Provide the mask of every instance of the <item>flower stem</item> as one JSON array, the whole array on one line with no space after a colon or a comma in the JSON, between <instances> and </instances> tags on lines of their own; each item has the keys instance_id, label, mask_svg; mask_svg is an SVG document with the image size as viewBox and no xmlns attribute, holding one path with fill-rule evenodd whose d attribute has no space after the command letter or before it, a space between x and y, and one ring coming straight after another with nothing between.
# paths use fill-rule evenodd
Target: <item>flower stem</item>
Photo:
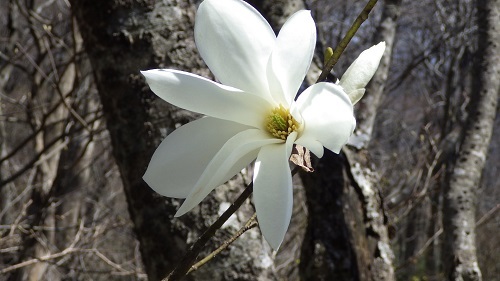
<instances>
[{"instance_id":1,"label":"flower stem","mask_svg":"<svg viewBox=\"0 0 500 281\"><path fill-rule=\"evenodd\" d=\"M369 14L377 2L379 0L370 0L366 5L362 11L358 16L349 29L344 37L337 46L333 52L331 57L324 66L321 73L316 82L317 83L325 80L330 72L338 61L341 55L363 22L368 18Z\"/></svg>"},{"instance_id":2,"label":"flower stem","mask_svg":"<svg viewBox=\"0 0 500 281\"><path fill-rule=\"evenodd\" d=\"M249 197L253 190L253 181L245 189L231 206L209 227L198 239L192 246L185 255L181 261L173 271L165 278L161 281L169 281L178 280L186 275L191 266L206 243L215 233L243 203Z\"/></svg>"},{"instance_id":3,"label":"flower stem","mask_svg":"<svg viewBox=\"0 0 500 281\"><path fill-rule=\"evenodd\" d=\"M191 267L187 273L188 274L202 266L212 259L218 254L224 250L225 249L238 238L247 231L257 226L258 222L254 219L256 218L256 213L254 213L254 214L241 229L236 232L232 237L225 241L224 241L222 245L204 258L192 266Z\"/></svg>"}]
</instances>

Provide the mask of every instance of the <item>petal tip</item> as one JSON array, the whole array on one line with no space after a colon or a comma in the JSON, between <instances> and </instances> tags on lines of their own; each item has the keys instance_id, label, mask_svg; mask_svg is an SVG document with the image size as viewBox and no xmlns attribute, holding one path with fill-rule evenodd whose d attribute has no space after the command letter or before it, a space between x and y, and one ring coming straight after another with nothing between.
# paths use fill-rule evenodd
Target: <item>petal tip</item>
<instances>
[{"instance_id":1,"label":"petal tip","mask_svg":"<svg viewBox=\"0 0 500 281\"><path fill-rule=\"evenodd\" d=\"M386 47L386 45L385 41L382 41L375 45L371 48L369 49L373 49L373 53L375 54L377 58L380 57L379 60L383 55L385 51Z\"/></svg>"},{"instance_id":2,"label":"petal tip","mask_svg":"<svg viewBox=\"0 0 500 281\"><path fill-rule=\"evenodd\" d=\"M159 193L158 190L155 185L155 181L154 176L150 171L150 167L148 167L148 168L142 177L143 181L154 191L157 193Z\"/></svg>"},{"instance_id":3,"label":"petal tip","mask_svg":"<svg viewBox=\"0 0 500 281\"><path fill-rule=\"evenodd\" d=\"M268 243L275 252L277 252L279 249L283 241L283 239L280 241L273 241L267 240Z\"/></svg>"},{"instance_id":4,"label":"petal tip","mask_svg":"<svg viewBox=\"0 0 500 281\"><path fill-rule=\"evenodd\" d=\"M355 90L365 88L368 83L374 75L385 52L386 46L385 40L363 51L353 63L349 67L341 78L339 83L344 89L348 93Z\"/></svg>"},{"instance_id":5,"label":"petal tip","mask_svg":"<svg viewBox=\"0 0 500 281\"><path fill-rule=\"evenodd\" d=\"M148 170L146 170L146 171L142 177L143 181L147 183L149 186L148 180L149 182L148 177Z\"/></svg>"},{"instance_id":6,"label":"petal tip","mask_svg":"<svg viewBox=\"0 0 500 281\"><path fill-rule=\"evenodd\" d=\"M176 216L176 218L181 216L185 214L191 210L193 208L189 208L185 206L187 205L183 203L179 209L178 209L174 215L175 218Z\"/></svg>"}]
</instances>

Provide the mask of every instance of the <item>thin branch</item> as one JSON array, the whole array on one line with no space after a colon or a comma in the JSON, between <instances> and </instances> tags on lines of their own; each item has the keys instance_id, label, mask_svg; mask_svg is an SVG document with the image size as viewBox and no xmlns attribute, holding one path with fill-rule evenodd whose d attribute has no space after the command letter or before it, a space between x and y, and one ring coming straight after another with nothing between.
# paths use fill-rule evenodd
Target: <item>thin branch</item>
<instances>
[{"instance_id":1,"label":"thin branch","mask_svg":"<svg viewBox=\"0 0 500 281\"><path fill-rule=\"evenodd\" d=\"M191 266L195 261L198 255L208 241L223 224L228 220L230 216L236 212L239 208L249 197L253 190L253 181L245 189L231 206L203 233L188 251L185 255L181 261L173 271L166 277L161 281L169 281L178 280L186 275L189 270ZM292 176L298 172L299 168L297 165L292 171Z\"/></svg>"},{"instance_id":2,"label":"thin branch","mask_svg":"<svg viewBox=\"0 0 500 281\"><path fill-rule=\"evenodd\" d=\"M435 232L433 236L427 240L418 252L406 260L403 264L396 266L396 270L399 270L409 265L410 264L415 262L425 251L434 242L443 232L443 228L441 228L436 232Z\"/></svg>"},{"instance_id":3,"label":"thin branch","mask_svg":"<svg viewBox=\"0 0 500 281\"><path fill-rule=\"evenodd\" d=\"M222 245L204 258L192 266L191 267L187 273L188 274L196 270L208 262L224 250L232 243L243 234L247 231L257 226L258 224L259 223L255 220L256 216L256 212L241 229L236 232L232 237L225 241L224 241Z\"/></svg>"},{"instance_id":4,"label":"thin branch","mask_svg":"<svg viewBox=\"0 0 500 281\"><path fill-rule=\"evenodd\" d=\"M317 83L325 80L330 72L338 61L341 55L363 22L368 18L369 14L377 2L379 0L370 0L366 5L362 11L358 16L349 29L344 37L337 46L333 52L333 54L324 67L319 77L316 82Z\"/></svg>"},{"instance_id":5,"label":"thin branch","mask_svg":"<svg viewBox=\"0 0 500 281\"><path fill-rule=\"evenodd\" d=\"M165 278L161 281L167 281L178 280L186 275L191 266L204 246L208 241L223 224L228 220L230 216L236 212L246 199L248 199L251 194L253 190L253 181L245 189L232 205L207 229L193 245L185 255L184 257L174 270Z\"/></svg>"},{"instance_id":6,"label":"thin branch","mask_svg":"<svg viewBox=\"0 0 500 281\"><path fill-rule=\"evenodd\" d=\"M500 204L497 204L497 205L484 214L476 223L476 227L477 229L480 225L481 226L491 218L493 218L495 213L500 209Z\"/></svg>"},{"instance_id":7,"label":"thin branch","mask_svg":"<svg viewBox=\"0 0 500 281\"><path fill-rule=\"evenodd\" d=\"M55 82L49 77L47 75L34 60L25 49L21 44L17 43L16 45L21 51L32 65L43 78L48 82L50 86L54 89L61 99L63 105L68 111L87 131L91 131L87 123L74 109L66 100L58 84L60 81ZM69 93L73 92L74 88L71 92Z\"/></svg>"},{"instance_id":8,"label":"thin branch","mask_svg":"<svg viewBox=\"0 0 500 281\"><path fill-rule=\"evenodd\" d=\"M28 170L37 165L41 162L46 160L49 157L45 154L52 149L51 153L55 153L54 152L64 148L64 144L65 146L69 140L64 139L71 135L71 134L67 132L63 132L63 133L45 145L40 152L35 155L30 161L21 168L11 175L5 179L0 180L0 190L8 183L13 181L22 175ZM103 130L99 129L100 130L89 131L91 136L100 132ZM80 131L84 128L80 128L72 133ZM94 122L99 119L96 119L91 121ZM60 140L62 142L59 144ZM55 148L51 147L55 146Z\"/></svg>"},{"instance_id":9,"label":"thin branch","mask_svg":"<svg viewBox=\"0 0 500 281\"><path fill-rule=\"evenodd\" d=\"M14 270L34 264L40 262L45 262L54 259L59 258L72 253L77 252L81 252L82 250L81 249L73 248L67 248L61 252L53 254L46 255L41 257L31 259L11 266L9 266L0 270L0 274L4 274Z\"/></svg>"},{"instance_id":10,"label":"thin branch","mask_svg":"<svg viewBox=\"0 0 500 281\"><path fill-rule=\"evenodd\" d=\"M411 263L414 263L425 251L430 245L436 241L443 232L443 228L439 228L438 231L435 232L433 236L428 239L417 253L410 257L402 264L397 266L395 270L399 270L405 267ZM500 204L497 204L497 205L484 214L480 219L476 221L475 226L477 228L484 224L489 218L493 217L493 216L500 208Z\"/></svg>"},{"instance_id":11,"label":"thin branch","mask_svg":"<svg viewBox=\"0 0 500 281\"><path fill-rule=\"evenodd\" d=\"M57 108L62 104L62 100L61 100L53 106L43 117L41 121L41 123L36 130L35 130L28 136L23 140L19 142L18 143L15 148L14 148L0 159L0 164L5 161L7 160L17 153L29 143L41 132L45 129L46 121L48 120L48 116L50 116L50 114L54 113Z\"/></svg>"}]
</instances>

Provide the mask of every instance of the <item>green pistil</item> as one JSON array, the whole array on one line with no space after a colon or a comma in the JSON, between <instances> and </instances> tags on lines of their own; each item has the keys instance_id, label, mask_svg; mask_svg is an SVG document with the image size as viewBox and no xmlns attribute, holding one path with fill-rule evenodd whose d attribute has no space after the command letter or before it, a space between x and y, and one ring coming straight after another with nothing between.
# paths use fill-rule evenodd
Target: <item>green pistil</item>
<instances>
[{"instance_id":1,"label":"green pistil","mask_svg":"<svg viewBox=\"0 0 500 281\"><path fill-rule=\"evenodd\" d=\"M289 134L298 130L299 126L298 122L293 118L288 109L287 109L281 105L273 109L269 115L266 121L267 122L266 127L269 132L273 136L279 139L286 140Z\"/></svg>"},{"instance_id":2,"label":"green pistil","mask_svg":"<svg viewBox=\"0 0 500 281\"><path fill-rule=\"evenodd\" d=\"M283 131L287 129L287 124L285 119L280 115L276 113L273 113L269 118L269 125L271 128Z\"/></svg>"}]
</instances>

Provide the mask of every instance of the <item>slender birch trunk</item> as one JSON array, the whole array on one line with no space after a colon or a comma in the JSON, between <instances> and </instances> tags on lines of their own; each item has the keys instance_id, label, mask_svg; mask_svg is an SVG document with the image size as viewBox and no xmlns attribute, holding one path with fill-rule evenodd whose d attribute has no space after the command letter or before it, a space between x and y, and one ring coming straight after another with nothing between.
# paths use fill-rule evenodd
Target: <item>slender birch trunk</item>
<instances>
[{"instance_id":1,"label":"slender birch trunk","mask_svg":"<svg viewBox=\"0 0 500 281\"><path fill-rule=\"evenodd\" d=\"M445 190L443 219L444 241L443 262L447 279L455 281L468 280L478 281L482 279L477 260L475 230L476 194L479 187L482 173L486 159L496 113L498 97L500 86L500 20L500 0L477 0L478 38L478 48L471 92L471 102L469 106L469 117L464 138L457 156L455 165L449 176L449 181Z\"/></svg>"}]
</instances>

